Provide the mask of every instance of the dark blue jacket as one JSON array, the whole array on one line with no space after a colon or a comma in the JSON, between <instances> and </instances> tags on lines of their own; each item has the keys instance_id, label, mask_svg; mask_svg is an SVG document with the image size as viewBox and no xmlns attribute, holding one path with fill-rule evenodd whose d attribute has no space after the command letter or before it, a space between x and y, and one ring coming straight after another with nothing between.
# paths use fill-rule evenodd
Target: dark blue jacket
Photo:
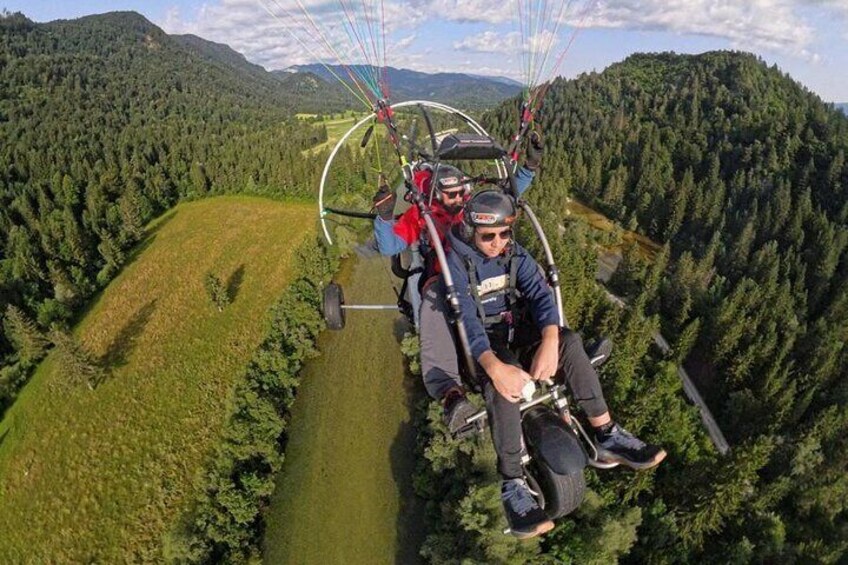
<instances>
[{"instance_id":1,"label":"dark blue jacket","mask_svg":"<svg viewBox=\"0 0 848 565\"><path fill-rule=\"evenodd\" d=\"M459 298L461 309L461 316L467 331L472 356L476 360L491 347L483 322L480 318L476 302L470 291L469 264L475 269L480 294L486 316L495 316L507 310L506 293L497 291L507 288L509 283L510 259L508 253L496 258L489 258L467 243L452 230L448 234L449 247L448 264ZM559 317L552 291L546 282L539 265L526 250L516 243L512 243L512 254L517 262L516 287L529 304L534 321L540 330L546 326L559 324Z\"/></svg>"}]
</instances>

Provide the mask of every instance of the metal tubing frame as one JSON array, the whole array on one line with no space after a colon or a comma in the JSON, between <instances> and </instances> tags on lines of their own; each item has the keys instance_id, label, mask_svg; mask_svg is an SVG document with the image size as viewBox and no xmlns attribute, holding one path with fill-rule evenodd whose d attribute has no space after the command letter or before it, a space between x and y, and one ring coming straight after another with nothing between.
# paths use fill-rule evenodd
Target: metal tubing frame
<instances>
[{"instance_id":1,"label":"metal tubing frame","mask_svg":"<svg viewBox=\"0 0 848 565\"><path fill-rule=\"evenodd\" d=\"M582 437L583 441L580 445L585 444L589 446L589 451L584 446L583 449L587 456L588 464L592 467L599 469L609 469L619 466L618 462L605 462L599 460L598 453L592 440L576 417L572 413L571 418L571 426L575 434ZM521 413L533 407L553 399L568 398L564 396L567 386L564 384L557 384L552 387L546 392L538 397L522 403L519 408ZM487 418L488 414L484 409L465 419L466 424L469 425Z\"/></svg>"},{"instance_id":2,"label":"metal tubing frame","mask_svg":"<svg viewBox=\"0 0 848 565\"><path fill-rule=\"evenodd\" d=\"M547 264L549 282L554 291L555 300L558 312L560 327L567 328L569 327L563 311L562 298L558 272L551 249L540 223L527 202L523 199L519 199L518 204L523 209L530 221L543 247Z\"/></svg>"},{"instance_id":3,"label":"metal tubing frame","mask_svg":"<svg viewBox=\"0 0 848 565\"><path fill-rule=\"evenodd\" d=\"M323 170L319 187L318 201L319 207L319 215L322 229L327 242L332 245L333 241L325 221L325 217L330 212L324 208L324 190L331 166L339 150L354 132L370 120L376 119L374 115L368 115L351 127L337 143L330 154ZM411 100L388 106L393 110L413 106L422 106L426 108L431 108L457 115L477 133L481 135L489 135L483 127L466 113L445 104L423 100ZM514 176L501 160L496 160L499 176L503 178L509 178L514 190Z\"/></svg>"},{"instance_id":4,"label":"metal tubing frame","mask_svg":"<svg viewBox=\"0 0 848 565\"><path fill-rule=\"evenodd\" d=\"M446 290L446 299L451 308L454 321L467 370L472 378L477 374L475 361L472 357L466 329L461 317L461 310L458 295L455 288L442 243L428 208L423 201L423 196L419 194L415 202L419 207L431 240L431 244L436 253Z\"/></svg>"},{"instance_id":5,"label":"metal tubing frame","mask_svg":"<svg viewBox=\"0 0 848 565\"><path fill-rule=\"evenodd\" d=\"M564 392L566 385L562 384L553 386L545 393L538 397L531 400L521 403L519 408L521 412L559 396L560 391ZM484 409L465 419L467 425L483 419L487 417L487 413Z\"/></svg>"},{"instance_id":6,"label":"metal tubing frame","mask_svg":"<svg viewBox=\"0 0 848 565\"><path fill-rule=\"evenodd\" d=\"M341 305L341 309L352 310L398 310L398 305L384 305L376 304L374 305Z\"/></svg>"}]
</instances>

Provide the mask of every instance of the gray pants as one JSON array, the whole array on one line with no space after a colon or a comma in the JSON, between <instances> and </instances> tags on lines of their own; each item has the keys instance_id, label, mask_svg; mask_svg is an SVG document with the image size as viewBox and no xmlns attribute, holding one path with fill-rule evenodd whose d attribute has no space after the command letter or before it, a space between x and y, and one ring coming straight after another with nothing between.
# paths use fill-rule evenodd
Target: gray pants
<instances>
[{"instance_id":1,"label":"gray pants","mask_svg":"<svg viewBox=\"0 0 848 565\"><path fill-rule=\"evenodd\" d=\"M428 282L424 289L420 318L421 365L424 383L429 395L439 401L450 388L462 385L456 348L449 322L443 282L439 279ZM489 419L493 442L498 458L498 472L506 479L524 476L521 461L524 452L519 404L510 402L497 392L492 382L478 365L477 372L482 378L481 383ZM580 336L571 330L561 328L559 343L559 368L555 380L567 381L575 399L588 416L596 417L608 411L598 377L587 356ZM519 360L510 349L506 339L507 331L499 331L497 326L489 332L489 340L493 350L501 361L521 366ZM521 328L524 332L515 332L522 343L537 343L533 328ZM525 353L532 356L536 347L530 347Z\"/></svg>"},{"instance_id":2,"label":"gray pants","mask_svg":"<svg viewBox=\"0 0 848 565\"><path fill-rule=\"evenodd\" d=\"M450 388L462 385L459 369L459 361L453 336L448 320L448 308L445 298L444 282L439 277L426 283L423 293L420 315L420 354L423 379L426 390L433 399L440 400Z\"/></svg>"}]
</instances>

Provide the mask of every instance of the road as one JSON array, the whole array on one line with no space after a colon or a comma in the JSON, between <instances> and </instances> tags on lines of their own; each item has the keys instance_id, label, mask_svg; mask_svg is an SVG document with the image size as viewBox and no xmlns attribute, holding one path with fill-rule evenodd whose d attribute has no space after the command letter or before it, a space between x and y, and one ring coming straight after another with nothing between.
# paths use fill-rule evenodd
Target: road
<instances>
[{"instance_id":1,"label":"road","mask_svg":"<svg viewBox=\"0 0 848 565\"><path fill-rule=\"evenodd\" d=\"M726 455L730 448L729 444L703 398L698 391L694 383L682 366L678 366L677 371L682 381L684 391L689 399L699 410L703 424L714 445L722 455ZM653 336L654 342L665 355L671 350L668 341L657 331ZM622 308L627 308L626 302L605 289L605 294L610 301ZM606 274L607 281L612 272L602 273L603 269L608 268L608 262L599 261L599 271L596 277L602 283L602 275Z\"/></svg>"}]
</instances>

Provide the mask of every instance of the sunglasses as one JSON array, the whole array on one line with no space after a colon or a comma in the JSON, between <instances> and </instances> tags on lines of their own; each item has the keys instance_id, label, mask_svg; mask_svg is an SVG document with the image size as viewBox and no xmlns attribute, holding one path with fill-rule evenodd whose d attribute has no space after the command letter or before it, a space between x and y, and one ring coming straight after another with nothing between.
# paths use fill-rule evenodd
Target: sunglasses
<instances>
[{"instance_id":1,"label":"sunglasses","mask_svg":"<svg viewBox=\"0 0 848 565\"><path fill-rule=\"evenodd\" d=\"M466 194L466 190L463 188L447 191L442 189L441 193L446 199L451 200L462 197Z\"/></svg>"},{"instance_id":2,"label":"sunglasses","mask_svg":"<svg viewBox=\"0 0 848 565\"><path fill-rule=\"evenodd\" d=\"M482 242L488 243L493 241L497 235L502 240L508 240L512 238L513 234L513 230L511 228L498 232L492 233L478 234L478 236Z\"/></svg>"}]
</instances>

